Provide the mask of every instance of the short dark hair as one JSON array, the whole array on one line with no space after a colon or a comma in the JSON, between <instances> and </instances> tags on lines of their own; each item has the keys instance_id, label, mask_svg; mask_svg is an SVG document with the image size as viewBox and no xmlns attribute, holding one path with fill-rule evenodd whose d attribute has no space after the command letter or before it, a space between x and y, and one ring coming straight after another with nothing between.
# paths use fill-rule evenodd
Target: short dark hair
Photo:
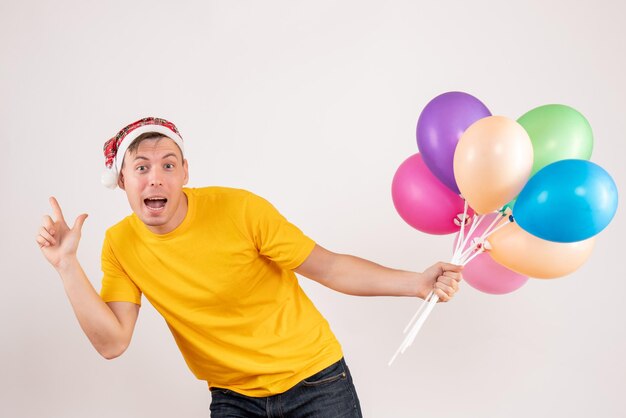
<instances>
[{"instance_id":1,"label":"short dark hair","mask_svg":"<svg viewBox=\"0 0 626 418\"><path fill-rule=\"evenodd\" d=\"M134 139L127 149L127 151L131 153L135 153L142 142L146 140L163 138L168 136L158 132L145 132Z\"/></svg>"},{"instance_id":2,"label":"short dark hair","mask_svg":"<svg viewBox=\"0 0 626 418\"><path fill-rule=\"evenodd\" d=\"M136 153L139 146L143 141L148 140L156 140L164 138L170 138L168 136L158 132L150 131L152 132L146 132L136 137L126 150L131 154ZM181 157L184 158L182 151L176 142L174 142L181 153ZM124 160L122 166L122 168L124 164Z\"/></svg>"}]
</instances>

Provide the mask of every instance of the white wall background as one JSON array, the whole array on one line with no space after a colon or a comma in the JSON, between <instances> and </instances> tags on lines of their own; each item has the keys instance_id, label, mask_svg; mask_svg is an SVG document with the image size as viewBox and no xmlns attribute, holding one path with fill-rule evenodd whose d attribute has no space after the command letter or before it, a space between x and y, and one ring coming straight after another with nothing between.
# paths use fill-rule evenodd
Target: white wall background
<instances>
[{"instance_id":1,"label":"white wall background","mask_svg":"<svg viewBox=\"0 0 626 418\"><path fill-rule=\"evenodd\" d=\"M494 113L516 118L533 107L556 102L574 106L590 120L596 139L592 160L609 171L625 194L624 142L626 105L625 6L620 1L533 1L512 3L499 1L157 1L0 1L0 138L3 161L0 165L2 237L0 241L0 417L208 417L208 388L188 371L164 323L148 303L143 305L132 345L122 357L111 362L100 358L80 330L56 273L41 256L34 239L50 195L56 195L69 219L88 211L79 257L95 288L100 289L99 253L104 230L130 211L123 193L99 186L103 143L124 125L148 114L174 120L186 140L192 186L219 185L247 188L268 198L291 220L326 248L358 255L389 266L417 270L450 256L452 236L429 236L409 228L393 210L389 184L398 165L416 150L414 131L419 112L430 99L444 91L463 90L480 97ZM438 306L412 348L389 369L386 363L401 341L401 330L419 304L416 300L397 298L357 298L335 293L303 278L302 285L328 319L342 343L367 417L620 417L626 415L626 313L622 234L625 230L625 213L620 209L611 225L600 235L593 256L581 269L564 279L531 282L514 294L492 297L465 286L452 303Z\"/></svg>"}]
</instances>

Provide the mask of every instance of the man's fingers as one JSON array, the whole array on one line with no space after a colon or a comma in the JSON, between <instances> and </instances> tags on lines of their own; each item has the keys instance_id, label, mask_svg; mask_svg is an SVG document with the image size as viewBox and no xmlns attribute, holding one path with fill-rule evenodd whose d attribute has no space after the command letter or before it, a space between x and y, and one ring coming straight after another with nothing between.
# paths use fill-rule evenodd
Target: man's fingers
<instances>
[{"instance_id":1,"label":"man's fingers","mask_svg":"<svg viewBox=\"0 0 626 418\"><path fill-rule=\"evenodd\" d=\"M43 237L43 238L51 244L56 244L56 239L50 234L46 228L42 226L39 231L39 236Z\"/></svg>"},{"instance_id":2,"label":"man's fingers","mask_svg":"<svg viewBox=\"0 0 626 418\"><path fill-rule=\"evenodd\" d=\"M439 302L446 302L450 300L450 298L443 290L439 289L434 289L434 293L439 297Z\"/></svg>"},{"instance_id":3,"label":"man's fingers","mask_svg":"<svg viewBox=\"0 0 626 418\"><path fill-rule=\"evenodd\" d=\"M53 213L57 221L61 221L65 223L65 219L64 219L62 211L58 202L55 197L51 196L49 200L53 210Z\"/></svg>"},{"instance_id":4,"label":"man's fingers","mask_svg":"<svg viewBox=\"0 0 626 418\"><path fill-rule=\"evenodd\" d=\"M455 292L455 289L451 286L447 284L442 282L443 281L438 281L435 285L435 287L442 290L449 296L453 296Z\"/></svg>"},{"instance_id":5,"label":"man's fingers","mask_svg":"<svg viewBox=\"0 0 626 418\"><path fill-rule=\"evenodd\" d=\"M463 268L463 266L449 263L441 262L440 261L439 265L442 269L445 273L445 271L449 271L460 272Z\"/></svg>"},{"instance_id":6,"label":"man's fingers","mask_svg":"<svg viewBox=\"0 0 626 418\"><path fill-rule=\"evenodd\" d=\"M74 225L72 229L74 230L76 229L80 232L85 221L88 216L88 214L80 214L76 219Z\"/></svg>"},{"instance_id":7,"label":"man's fingers","mask_svg":"<svg viewBox=\"0 0 626 418\"><path fill-rule=\"evenodd\" d=\"M441 276L438 278L438 282L442 283L450 287L456 291L458 290L459 286L459 282L454 278L449 277L445 276Z\"/></svg>"},{"instance_id":8,"label":"man's fingers","mask_svg":"<svg viewBox=\"0 0 626 418\"><path fill-rule=\"evenodd\" d=\"M439 297L441 301L446 302L450 300L456 293L458 291L459 285L457 281L449 277L445 276L440 276L434 286L434 291Z\"/></svg>"},{"instance_id":9,"label":"man's fingers","mask_svg":"<svg viewBox=\"0 0 626 418\"><path fill-rule=\"evenodd\" d=\"M447 277L454 280L458 282L462 280L462 275L460 272L444 271L442 275L442 276Z\"/></svg>"},{"instance_id":10,"label":"man's fingers","mask_svg":"<svg viewBox=\"0 0 626 418\"><path fill-rule=\"evenodd\" d=\"M455 293L455 289L439 281L435 284L435 293L439 296L441 300L445 301L449 301L454 294Z\"/></svg>"},{"instance_id":11,"label":"man's fingers","mask_svg":"<svg viewBox=\"0 0 626 418\"><path fill-rule=\"evenodd\" d=\"M36 238L36 240L40 247L41 248L45 247L50 246L50 244L45 238L40 235L39 234Z\"/></svg>"},{"instance_id":12,"label":"man's fingers","mask_svg":"<svg viewBox=\"0 0 626 418\"><path fill-rule=\"evenodd\" d=\"M42 226L51 234L55 234L56 232L54 228L54 223L52 219L49 215L45 215L43 218L42 222Z\"/></svg>"}]
</instances>

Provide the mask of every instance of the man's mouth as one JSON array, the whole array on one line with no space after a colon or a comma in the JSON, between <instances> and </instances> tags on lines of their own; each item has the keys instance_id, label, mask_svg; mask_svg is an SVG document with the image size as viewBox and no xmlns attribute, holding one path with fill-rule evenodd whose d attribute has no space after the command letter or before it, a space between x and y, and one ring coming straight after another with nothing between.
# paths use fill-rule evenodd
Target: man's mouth
<instances>
[{"instance_id":1,"label":"man's mouth","mask_svg":"<svg viewBox=\"0 0 626 418\"><path fill-rule=\"evenodd\" d=\"M151 197L144 199L144 204L151 210L156 210L154 211L162 210L165 206L167 199L163 197Z\"/></svg>"}]
</instances>

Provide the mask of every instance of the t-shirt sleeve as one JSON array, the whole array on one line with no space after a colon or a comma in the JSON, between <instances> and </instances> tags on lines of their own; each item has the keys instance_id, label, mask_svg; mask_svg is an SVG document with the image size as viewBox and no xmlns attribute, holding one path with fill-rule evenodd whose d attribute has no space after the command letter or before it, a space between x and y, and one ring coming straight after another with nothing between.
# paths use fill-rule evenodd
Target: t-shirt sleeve
<instances>
[{"instance_id":1,"label":"t-shirt sleeve","mask_svg":"<svg viewBox=\"0 0 626 418\"><path fill-rule=\"evenodd\" d=\"M116 301L131 302L141 306L141 291L129 277L117 259L111 246L110 239L107 233L104 241L102 250L101 263L103 275L100 296L104 302L112 302Z\"/></svg>"},{"instance_id":2,"label":"t-shirt sleeve","mask_svg":"<svg viewBox=\"0 0 626 418\"><path fill-rule=\"evenodd\" d=\"M280 214L275 207L266 200L251 193L247 200L247 215L249 220L255 245L259 253L286 269L293 270L302 264L310 254L316 242L306 235L297 227Z\"/></svg>"}]
</instances>

